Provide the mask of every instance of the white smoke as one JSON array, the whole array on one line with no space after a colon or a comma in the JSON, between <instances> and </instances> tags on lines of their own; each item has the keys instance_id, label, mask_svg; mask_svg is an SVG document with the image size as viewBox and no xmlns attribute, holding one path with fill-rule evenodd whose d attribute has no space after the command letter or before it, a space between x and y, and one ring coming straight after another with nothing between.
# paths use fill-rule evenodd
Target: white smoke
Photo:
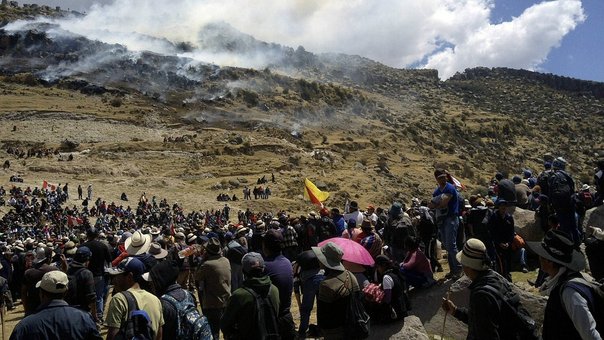
<instances>
[{"instance_id":1,"label":"white smoke","mask_svg":"<svg viewBox=\"0 0 604 340\"><path fill-rule=\"evenodd\" d=\"M294 47L301 45L312 52L339 52L364 56L395 67L424 67L438 69L442 79L468 67L483 66L503 66L516 68L537 69L552 49L559 46L564 36L586 19L580 0L563 0L545 1L529 7L518 17L506 22L491 23L492 10L501 0L262 0L184 0L158 1L116 0L112 4L92 6L85 17L59 21L63 29L105 42L122 44L133 50L146 50L166 54L175 54L173 46L165 41L198 43L198 34L201 28L210 23L225 22L237 29L258 39ZM202 45L185 55L201 61L231 66L262 67L268 62L261 55L241 56L226 53L214 54L203 50Z\"/></svg>"}]
</instances>

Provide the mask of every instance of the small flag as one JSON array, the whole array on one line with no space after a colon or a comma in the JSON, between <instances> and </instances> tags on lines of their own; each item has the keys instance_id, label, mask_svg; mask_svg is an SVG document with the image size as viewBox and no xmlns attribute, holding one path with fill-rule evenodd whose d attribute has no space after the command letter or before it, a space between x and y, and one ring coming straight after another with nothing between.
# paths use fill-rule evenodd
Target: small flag
<instances>
[{"instance_id":1,"label":"small flag","mask_svg":"<svg viewBox=\"0 0 604 340\"><path fill-rule=\"evenodd\" d=\"M309 180L305 177L305 182L304 197L309 200L314 204L323 207L322 202L326 200L329 196L329 192L324 192L318 189L315 184L314 184Z\"/></svg>"},{"instance_id":2,"label":"small flag","mask_svg":"<svg viewBox=\"0 0 604 340\"><path fill-rule=\"evenodd\" d=\"M459 189L464 190L466 189L465 185L464 185L456 178L453 175L449 174L448 175L449 182L453 184L456 188L461 188Z\"/></svg>"},{"instance_id":3,"label":"small flag","mask_svg":"<svg viewBox=\"0 0 604 340\"><path fill-rule=\"evenodd\" d=\"M42 186L43 189L48 189L52 191L55 191L58 185L54 183L50 183L45 180L44 179Z\"/></svg>"},{"instance_id":4,"label":"small flag","mask_svg":"<svg viewBox=\"0 0 604 340\"><path fill-rule=\"evenodd\" d=\"M82 225L83 221L82 219L77 217L71 216L67 216L67 225L70 227L78 226Z\"/></svg>"}]
</instances>

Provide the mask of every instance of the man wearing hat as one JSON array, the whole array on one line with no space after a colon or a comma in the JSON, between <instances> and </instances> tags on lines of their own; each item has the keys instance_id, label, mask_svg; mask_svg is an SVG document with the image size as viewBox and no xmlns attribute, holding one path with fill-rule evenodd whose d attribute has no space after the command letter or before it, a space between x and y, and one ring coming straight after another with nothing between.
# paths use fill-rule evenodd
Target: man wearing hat
<instances>
[{"instance_id":1,"label":"man wearing hat","mask_svg":"<svg viewBox=\"0 0 604 340\"><path fill-rule=\"evenodd\" d=\"M517 328L513 320L515 316L504 305L503 297L508 301L514 301L514 308L521 308L519 300L510 283L497 273L490 269L490 263L485 244L477 239L471 238L464 245L463 250L456 254L457 260L461 263L464 273L472 282L469 286L470 291L469 308L458 307L449 299L443 297L442 308L447 313L451 313L454 317L468 325L468 332L467 339L516 339Z\"/></svg>"},{"instance_id":2,"label":"man wearing hat","mask_svg":"<svg viewBox=\"0 0 604 340\"><path fill-rule=\"evenodd\" d=\"M143 274L143 279L147 281L153 282L154 293L161 301L164 320L164 324L162 328L162 336L166 339L176 339L178 334L179 318L176 302L192 303L197 308L197 304L190 292L183 288L176 282L179 272L179 266L175 261L167 260L159 263L152 268L150 272ZM202 325L206 330L206 334L211 334L207 321Z\"/></svg>"},{"instance_id":3,"label":"man wearing hat","mask_svg":"<svg viewBox=\"0 0 604 340\"><path fill-rule=\"evenodd\" d=\"M91 314L95 322L98 321L96 307L96 294L95 290L94 277L92 273L87 267L92 253L87 247L81 246L76 251L67 271L68 278L75 283L70 286L72 287L65 297L65 301L69 304L75 307Z\"/></svg>"},{"instance_id":4,"label":"man wearing hat","mask_svg":"<svg viewBox=\"0 0 604 340\"><path fill-rule=\"evenodd\" d=\"M207 317L214 339L218 340L220 328L220 320L228 299L231 294L231 269L229 261L222 255L220 242L216 237L210 238L205 246L204 261L199 267L195 273L195 279L198 285L203 314Z\"/></svg>"},{"instance_id":5,"label":"man wearing hat","mask_svg":"<svg viewBox=\"0 0 604 340\"><path fill-rule=\"evenodd\" d=\"M559 230L549 230L541 242L527 242L528 247L539 256L541 269L549 276L540 288L541 294L549 296L545 309L542 333L543 340L558 339L572 340L577 339L602 339L602 335L596 329L596 321L589 307L590 301L581 293L587 284L580 272L585 266L585 258L583 254L576 250L574 244L569 235Z\"/></svg>"},{"instance_id":6,"label":"man wearing hat","mask_svg":"<svg viewBox=\"0 0 604 340\"><path fill-rule=\"evenodd\" d=\"M50 265L51 260L54 255L52 249L44 247L36 249L35 257L32 263L33 267L25 271L24 275L23 284L21 291L22 302L24 307L25 315L33 314L40 304L41 303L38 290L36 285L41 279L44 274L51 271L58 270L57 267Z\"/></svg>"},{"instance_id":7,"label":"man wearing hat","mask_svg":"<svg viewBox=\"0 0 604 340\"><path fill-rule=\"evenodd\" d=\"M111 257L109 249L106 244L98 240L99 230L93 227L86 231L87 242L83 243L82 246L86 246L92 253L89 262L88 268L93 274L95 283L96 301L97 316L102 323L104 308L105 303L104 298L108 287L108 283L104 276L105 265L111 263Z\"/></svg>"},{"instance_id":8,"label":"man wearing hat","mask_svg":"<svg viewBox=\"0 0 604 340\"><path fill-rule=\"evenodd\" d=\"M139 309L145 311L150 319L150 323L155 339L162 340L162 327L164 323L161 302L157 297L141 288L140 284L144 282L143 275L145 272L145 266L140 260L134 257L129 257L121 261L117 267L108 269L108 272L111 276L116 293L111 300L109 304L106 323L108 327L107 340L113 340L123 325L129 318L128 303L128 299L134 299Z\"/></svg>"},{"instance_id":9,"label":"man wearing hat","mask_svg":"<svg viewBox=\"0 0 604 340\"><path fill-rule=\"evenodd\" d=\"M102 339L90 314L69 306L63 299L64 295L68 288L68 278L66 274L60 271L56 270L44 274L36 285L40 292L40 297L41 305L35 314L26 317L19 322L14 329L10 337L11 340L28 339L45 339L49 340L76 339Z\"/></svg>"},{"instance_id":10,"label":"man wearing hat","mask_svg":"<svg viewBox=\"0 0 604 340\"><path fill-rule=\"evenodd\" d=\"M277 315L279 307L279 292L276 286L272 284L270 279L265 272L265 263L262 257L259 253L252 252L244 255L241 261L242 270L245 276L245 279L242 287L235 290L229 300L220 323L221 329L226 338L243 339L260 339L259 329L263 326L267 333L278 331L277 320ZM264 315L264 325L258 325L258 320L251 316L257 315L256 305L257 306L255 294L260 298L268 298L272 306L274 318L269 315ZM271 325L271 321L276 321Z\"/></svg>"},{"instance_id":11,"label":"man wearing hat","mask_svg":"<svg viewBox=\"0 0 604 340\"><path fill-rule=\"evenodd\" d=\"M325 270L325 279L320 283L317 298L317 323L323 334L326 339L343 339L345 335L345 326L346 322L345 315L342 311L346 310L348 302L352 293L360 289L357 281L354 275L345 269L342 263L343 252L339 246L332 242L329 242L321 247L312 247L312 250L315 254L320 264L321 268Z\"/></svg>"},{"instance_id":12,"label":"man wearing hat","mask_svg":"<svg viewBox=\"0 0 604 340\"><path fill-rule=\"evenodd\" d=\"M358 202L354 201L351 201L349 205L349 212L344 214L343 217L345 221L349 221L351 219L355 219L358 226L362 223L363 219L363 214L359 210Z\"/></svg>"}]
</instances>

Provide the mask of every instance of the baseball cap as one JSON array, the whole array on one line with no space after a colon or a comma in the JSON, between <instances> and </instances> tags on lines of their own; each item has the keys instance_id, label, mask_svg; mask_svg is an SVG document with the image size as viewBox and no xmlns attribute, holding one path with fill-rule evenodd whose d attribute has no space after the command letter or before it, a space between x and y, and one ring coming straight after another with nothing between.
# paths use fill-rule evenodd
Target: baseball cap
<instances>
[{"instance_id":1,"label":"baseball cap","mask_svg":"<svg viewBox=\"0 0 604 340\"><path fill-rule=\"evenodd\" d=\"M107 271L110 275L117 275L125 273L132 273L136 277L142 276L145 272L145 267L143 263L138 259L134 257L128 257L120 262L115 268L108 268Z\"/></svg>"},{"instance_id":2,"label":"baseball cap","mask_svg":"<svg viewBox=\"0 0 604 340\"><path fill-rule=\"evenodd\" d=\"M61 271L57 270L53 270L44 274L41 280L37 282L36 287L50 293L63 293L67 291L69 281L67 275Z\"/></svg>"},{"instance_id":3,"label":"baseball cap","mask_svg":"<svg viewBox=\"0 0 604 340\"><path fill-rule=\"evenodd\" d=\"M81 263L83 263L89 260L92 255L91 251L88 247L84 246L80 246L76 251L74 257L74 261Z\"/></svg>"}]
</instances>

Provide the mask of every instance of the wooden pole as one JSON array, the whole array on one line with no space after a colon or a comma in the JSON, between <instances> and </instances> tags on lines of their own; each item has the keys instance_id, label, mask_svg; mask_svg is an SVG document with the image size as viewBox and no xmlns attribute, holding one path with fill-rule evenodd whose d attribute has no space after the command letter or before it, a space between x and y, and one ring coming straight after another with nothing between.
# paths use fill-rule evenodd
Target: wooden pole
<instances>
[{"instance_id":1,"label":"wooden pole","mask_svg":"<svg viewBox=\"0 0 604 340\"><path fill-rule=\"evenodd\" d=\"M446 321L448 313L449 312L445 312L445 315L443 321L443 325L441 335L441 340L445 339L444 338L445 330ZM450 298L450 290L447 291L446 299L449 300Z\"/></svg>"}]
</instances>

